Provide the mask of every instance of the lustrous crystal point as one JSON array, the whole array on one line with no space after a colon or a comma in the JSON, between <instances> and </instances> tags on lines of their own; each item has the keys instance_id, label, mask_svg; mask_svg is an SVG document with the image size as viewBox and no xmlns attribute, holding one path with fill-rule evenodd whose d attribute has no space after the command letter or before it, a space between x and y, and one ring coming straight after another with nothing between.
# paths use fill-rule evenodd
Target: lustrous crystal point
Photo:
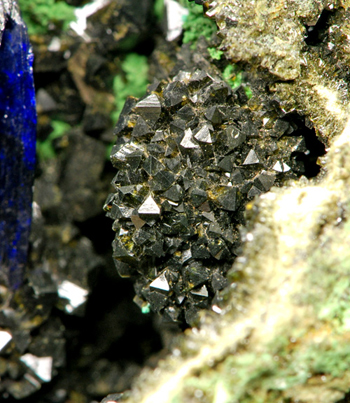
<instances>
[{"instance_id":1,"label":"lustrous crystal point","mask_svg":"<svg viewBox=\"0 0 350 403\"><path fill-rule=\"evenodd\" d=\"M287 172L291 170L291 169L287 164L283 162L277 161L272 168L274 171L279 172Z\"/></svg>"},{"instance_id":2,"label":"lustrous crystal point","mask_svg":"<svg viewBox=\"0 0 350 403\"><path fill-rule=\"evenodd\" d=\"M8 284L11 288L16 289L21 285L26 262L32 210L32 189L34 177L35 159L36 116L34 87L32 66L33 62L33 54L30 46L26 27L21 19L15 2L5 2L5 7L1 1L0 8L0 18L3 28L0 46L0 281Z\"/></svg>"},{"instance_id":3,"label":"lustrous crystal point","mask_svg":"<svg viewBox=\"0 0 350 403\"><path fill-rule=\"evenodd\" d=\"M7 345L12 339L12 334L7 331L0 331L0 353L3 348L7 346Z\"/></svg>"},{"instance_id":4,"label":"lustrous crystal point","mask_svg":"<svg viewBox=\"0 0 350 403\"><path fill-rule=\"evenodd\" d=\"M180 143L181 146L185 148L199 148L199 145L193 142L192 137L192 132L190 128L185 130L185 134L181 142Z\"/></svg>"},{"instance_id":5,"label":"lustrous crystal point","mask_svg":"<svg viewBox=\"0 0 350 403\"><path fill-rule=\"evenodd\" d=\"M152 214L156 215L160 214L160 209L150 194L141 206L140 205L139 211L138 209L139 214Z\"/></svg>"},{"instance_id":6,"label":"lustrous crystal point","mask_svg":"<svg viewBox=\"0 0 350 403\"><path fill-rule=\"evenodd\" d=\"M202 127L194 137L199 141L205 143L212 144L214 141L208 127L206 125Z\"/></svg>"},{"instance_id":7,"label":"lustrous crystal point","mask_svg":"<svg viewBox=\"0 0 350 403\"><path fill-rule=\"evenodd\" d=\"M28 353L19 358L21 361L36 374L36 376L44 382L49 382L52 378L52 365L53 361L52 357L38 357L32 354Z\"/></svg>"},{"instance_id":8,"label":"lustrous crystal point","mask_svg":"<svg viewBox=\"0 0 350 403\"><path fill-rule=\"evenodd\" d=\"M256 164L260 162L259 158L258 157L254 150L250 150L246 158L243 163L243 165L247 165Z\"/></svg>"},{"instance_id":9,"label":"lustrous crystal point","mask_svg":"<svg viewBox=\"0 0 350 403\"><path fill-rule=\"evenodd\" d=\"M151 95L140 101L136 104L135 110L147 121L151 122L152 124L156 122L158 119L161 113L161 106L160 102L158 98L155 94L151 94Z\"/></svg>"},{"instance_id":10,"label":"lustrous crystal point","mask_svg":"<svg viewBox=\"0 0 350 403\"><path fill-rule=\"evenodd\" d=\"M207 298L209 295L207 288L204 284L199 290L192 290L191 293L193 295L204 298Z\"/></svg>"},{"instance_id":11,"label":"lustrous crystal point","mask_svg":"<svg viewBox=\"0 0 350 403\"><path fill-rule=\"evenodd\" d=\"M155 279L150 285L150 288L158 291L167 293L170 291L170 287L167 278L166 280L165 272L163 272L160 276Z\"/></svg>"}]
</instances>

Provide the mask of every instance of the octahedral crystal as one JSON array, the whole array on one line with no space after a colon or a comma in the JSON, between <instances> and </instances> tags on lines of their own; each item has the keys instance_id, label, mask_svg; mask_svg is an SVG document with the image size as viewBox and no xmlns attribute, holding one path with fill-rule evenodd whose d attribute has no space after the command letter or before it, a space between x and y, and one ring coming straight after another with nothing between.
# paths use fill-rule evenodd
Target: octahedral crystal
<instances>
[{"instance_id":1,"label":"octahedral crystal","mask_svg":"<svg viewBox=\"0 0 350 403\"><path fill-rule=\"evenodd\" d=\"M244 224L244 210L246 202L275 186L281 185L285 179L297 177L293 169L298 166L293 153L307 151L302 145L303 136L299 126L275 104L254 99L249 102L241 88L234 90L223 80L218 70L201 62L201 68L191 65L177 72L170 82L154 82L143 99L128 98L116 127L117 141L111 152L111 162L118 171L112 183L116 191L108 196L104 208L108 216L114 220L113 228L116 232L113 248L115 264L122 277L134 276L138 304L150 305L153 311L163 313L166 320L194 323L198 309L209 307L217 293L228 284L225 275L238 253L240 245L239 225ZM263 104L256 109L255 104Z\"/></svg>"}]
</instances>

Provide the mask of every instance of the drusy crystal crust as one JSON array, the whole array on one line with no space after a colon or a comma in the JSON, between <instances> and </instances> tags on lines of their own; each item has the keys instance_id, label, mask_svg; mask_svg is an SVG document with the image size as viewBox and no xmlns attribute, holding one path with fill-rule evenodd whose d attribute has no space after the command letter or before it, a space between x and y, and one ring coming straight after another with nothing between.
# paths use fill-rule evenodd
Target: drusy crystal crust
<instances>
[{"instance_id":1,"label":"drusy crystal crust","mask_svg":"<svg viewBox=\"0 0 350 403\"><path fill-rule=\"evenodd\" d=\"M113 256L120 275L125 277L135 276L136 301L140 306L148 304L154 312L163 312L167 319L194 323L198 310L212 305L214 296L226 285L225 273L231 266L240 245L238 226L244 222L243 210L247 201L281 183L281 179L294 177L303 171L303 163L294 157L307 151L299 126L271 102L261 106L258 99L248 101L242 88L233 91L215 70L192 68L178 72L170 82L156 82L150 86L145 97L139 100L131 97L127 100L115 130L117 141L111 153L111 162L118 171L112 183L116 191L108 196L104 208L114 221L113 228L116 232L113 248Z\"/></svg>"}]
</instances>

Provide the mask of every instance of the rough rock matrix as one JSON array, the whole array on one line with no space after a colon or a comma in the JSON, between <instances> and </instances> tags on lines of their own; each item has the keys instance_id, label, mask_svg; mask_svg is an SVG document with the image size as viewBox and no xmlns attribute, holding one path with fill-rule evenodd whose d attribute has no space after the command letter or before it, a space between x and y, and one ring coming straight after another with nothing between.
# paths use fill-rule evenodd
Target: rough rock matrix
<instances>
[{"instance_id":1,"label":"rough rock matrix","mask_svg":"<svg viewBox=\"0 0 350 403\"><path fill-rule=\"evenodd\" d=\"M311 0L283 1L255 0L247 2L243 0L223 0L212 2L208 7L207 16L215 19L218 26L218 35L223 39L221 47L225 52L226 56L234 61L247 63L248 68L274 82L270 84L270 89L275 92L286 111L296 111L308 117L324 140L341 131L345 126L347 117L342 106L349 102L348 84L349 80L349 1L315 1ZM319 113L321 107L324 113Z\"/></svg>"}]
</instances>

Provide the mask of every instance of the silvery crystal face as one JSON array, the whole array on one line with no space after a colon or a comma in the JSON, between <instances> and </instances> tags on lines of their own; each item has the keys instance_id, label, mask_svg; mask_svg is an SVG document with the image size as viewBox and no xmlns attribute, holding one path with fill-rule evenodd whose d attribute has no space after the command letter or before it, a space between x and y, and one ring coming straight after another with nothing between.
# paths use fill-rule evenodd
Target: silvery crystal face
<instances>
[{"instance_id":1,"label":"silvery crystal face","mask_svg":"<svg viewBox=\"0 0 350 403\"><path fill-rule=\"evenodd\" d=\"M116 232L113 248L113 256L120 276L135 278L136 302L141 306L149 305L153 311L163 313L166 319L194 324L199 309L208 308L214 303L217 293L227 285L225 275L239 252L240 243L239 226L244 223L244 210L246 202L267 191L274 185L280 186L285 178L295 178L303 172L303 163L295 157L308 151L299 126L272 103L250 108L243 89L232 90L220 76L198 69L181 71L169 82L156 82L150 86L144 98L140 100L130 97L126 102L115 130L117 141L111 153L111 161L117 172L112 183L116 191L108 196L104 208L108 216L114 220L113 228ZM261 101L257 98L250 105L256 105Z\"/></svg>"}]
</instances>

